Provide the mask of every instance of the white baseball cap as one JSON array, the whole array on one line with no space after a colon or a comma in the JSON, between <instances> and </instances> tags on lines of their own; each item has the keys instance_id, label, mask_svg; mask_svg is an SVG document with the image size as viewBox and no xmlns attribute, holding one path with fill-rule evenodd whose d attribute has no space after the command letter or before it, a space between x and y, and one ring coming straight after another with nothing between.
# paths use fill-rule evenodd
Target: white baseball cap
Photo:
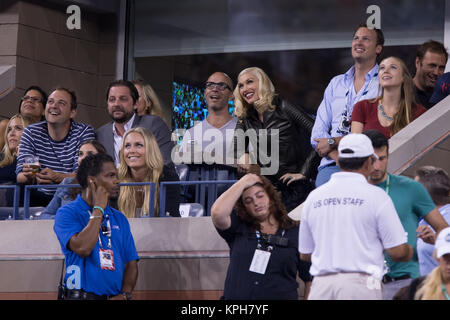
<instances>
[{"instance_id":1,"label":"white baseball cap","mask_svg":"<svg viewBox=\"0 0 450 320\"><path fill-rule=\"evenodd\" d=\"M372 156L379 157L375 153L370 138L364 134L358 133L352 133L343 137L340 141L338 146L339 158L362 158Z\"/></svg>"},{"instance_id":2,"label":"white baseball cap","mask_svg":"<svg viewBox=\"0 0 450 320\"><path fill-rule=\"evenodd\" d=\"M438 236L435 242L435 246L437 258L439 258L446 254L450 254L450 227L449 227L442 229Z\"/></svg>"},{"instance_id":3,"label":"white baseball cap","mask_svg":"<svg viewBox=\"0 0 450 320\"><path fill-rule=\"evenodd\" d=\"M303 208L304 202L298 206L288 213L288 215L291 219L295 221L299 221L301 220L301 216Z\"/></svg>"}]
</instances>

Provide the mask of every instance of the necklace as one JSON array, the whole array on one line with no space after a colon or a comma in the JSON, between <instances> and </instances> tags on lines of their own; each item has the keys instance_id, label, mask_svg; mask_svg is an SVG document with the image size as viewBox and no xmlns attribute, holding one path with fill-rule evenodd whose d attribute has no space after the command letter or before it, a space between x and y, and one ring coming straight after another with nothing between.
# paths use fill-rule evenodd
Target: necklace
<instances>
[{"instance_id":1,"label":"necklace","mask_svg":"<svg viewBox=\"0 0 450 320\"><path fill-rule=\"evenodd\" d=\"M381 103L379 103L378 108L378 109L381 113L381 114L385 119L389 121L393 121L394 118L387 115L384 110Z\"/></svg>"}]
</instances>

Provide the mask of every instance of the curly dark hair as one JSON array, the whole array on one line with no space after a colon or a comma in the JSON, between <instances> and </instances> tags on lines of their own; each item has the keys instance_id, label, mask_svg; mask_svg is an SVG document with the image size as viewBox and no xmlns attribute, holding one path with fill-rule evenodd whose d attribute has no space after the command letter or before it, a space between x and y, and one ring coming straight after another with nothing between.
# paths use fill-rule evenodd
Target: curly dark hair
<instances>
[{"instance_id":1,"label":"curly dark hair","mask_svg":"<svg viewBox=\"0 0 450 320\"><path fill-rule=\"evenodd\" d=\"M277 191L275 189L271 182L266 178L260 175L258 175L261 179L263 183L256 183L255 186L261 186L264 190L268 196L270 200L270 207L269 205L270 214L276 219L279 224L279 227L287 230L299 224L298 222L291 219L288 215L286 208L281 199L281 194ZM258 221L249 213L245 207L244 203L241 196L238 200L235 205L236 214L247 224L256 230L260 230L260 225Z\"/></svg>"},{"instance_id":2,"label":"curly dark hair","mask_svg":"<svg viewBox=\"0 0 450 320\"><path fill-rule=\"evenodd\" d=\"M77 171L76 178L81 187L82 190L86 189L88 185L88 176L97 176L101 172L103 168L103 163L110 162L115 163L112 157L105 153L97 153L99 154L90 155L85 158L81 161L80 165Z\"/></svg>"}]
</instances>

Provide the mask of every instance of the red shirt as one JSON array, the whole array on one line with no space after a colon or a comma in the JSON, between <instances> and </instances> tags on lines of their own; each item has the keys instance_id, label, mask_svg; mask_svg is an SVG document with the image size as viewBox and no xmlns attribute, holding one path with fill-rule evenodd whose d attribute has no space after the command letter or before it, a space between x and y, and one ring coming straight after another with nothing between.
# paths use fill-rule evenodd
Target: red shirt
<instances>
[{"instance_id":1,"label":"red shirt","mask_svg":"<svg viewBox=\"0 0 450 320\"><path fill-rule=\"evenodd\" d=\"M371 102L371 100L362 100L355 104L352 112L351 121L356 121L361 123L365 126L363 130L374 129L379 131L385 135L388 140L391 136L391 127L383 127L380 123L378 119L378 108L379 100L374 101L376 102ZM413 120L417 118L422 114L428 110L420 104L413 104L412 106Z\"/></svg>"}]
</instances>

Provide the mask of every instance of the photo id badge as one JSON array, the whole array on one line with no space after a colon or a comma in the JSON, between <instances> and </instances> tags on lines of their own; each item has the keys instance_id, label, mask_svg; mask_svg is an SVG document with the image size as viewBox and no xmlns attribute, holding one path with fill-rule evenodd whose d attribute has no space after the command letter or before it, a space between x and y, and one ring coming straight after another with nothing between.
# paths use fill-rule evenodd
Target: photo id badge
<instances>
[{"instance_id":1,"label":"photo id badge","mask_svg":"<svg viewBox=\"0 0 450 320\"><path fill-rule=\"evenodd\" d=\"M250 267L249 271L261 274L265 274L266 269L270 258L271 252L258 249L256 249Z\"/></svg>"},{"instance_id":2,"label":"photo id badge","mask_svg":"<svg viewBox=\"0 0 450 320\"><path fill-rule=\"evenodd\" d=\"M113 251L111 250L109 250L99 249L100 263L101 269L106 270L114 271L115 270L114 261Z\"/></svg>"}]
</instances>

